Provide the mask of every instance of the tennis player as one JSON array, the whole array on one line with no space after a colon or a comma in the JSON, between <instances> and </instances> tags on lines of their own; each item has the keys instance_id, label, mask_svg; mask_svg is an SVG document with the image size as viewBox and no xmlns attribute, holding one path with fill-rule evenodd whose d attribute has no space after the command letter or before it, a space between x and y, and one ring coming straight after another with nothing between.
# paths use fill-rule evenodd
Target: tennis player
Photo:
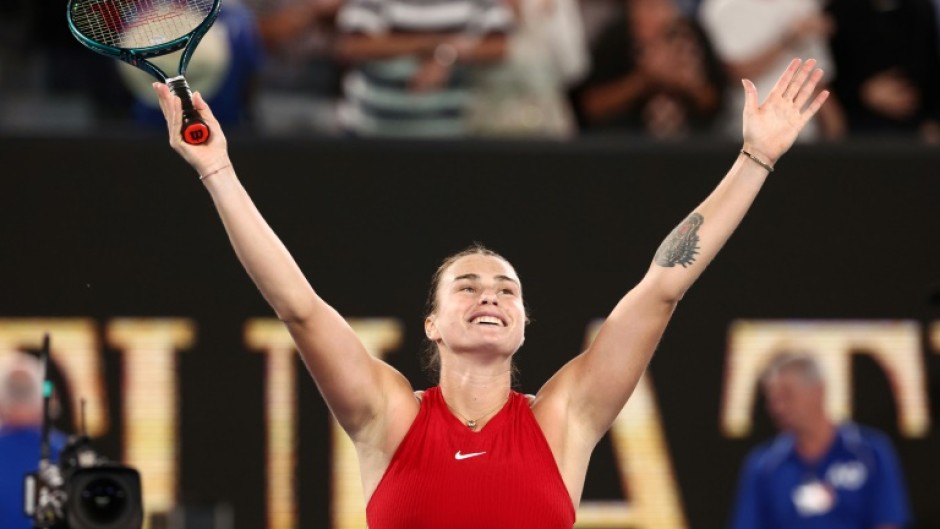
<instances>
[{"instance_id":1,"label":"tennis player","mask_svg":"<svg viewBox=\"0 0 940 529\"><path fill-rule=\"evenodd\" d=\"M227 152L226 139L203 99L196 94L194 103L213 131L209 142L195 147L180 141L181 104L162 83L154 85L168 124L170 145L196 170L214 202L239 260L292 336L307 367L329 407L357 449L370 529L526 529L569 529L573 526L591 453L627 401L643 373L676 306L740 222L779 158L791 147L797 135L828 97L828 92L815 93L822 74L813 61L794 59L761 104L754 84L744 79L743 149L715 190L668 235L656 252L647 274L614 308L591 345L561 368L533 397L511 391L511 362L524 340L527 319L519 277L509 261L484 248L473 248L446 259L434 276L424 330L440 358L440 385L417 393L401 373L370 355L341 315L318 296L284 246L259 213L237 178Z\"/></svg>"}]
</instances>

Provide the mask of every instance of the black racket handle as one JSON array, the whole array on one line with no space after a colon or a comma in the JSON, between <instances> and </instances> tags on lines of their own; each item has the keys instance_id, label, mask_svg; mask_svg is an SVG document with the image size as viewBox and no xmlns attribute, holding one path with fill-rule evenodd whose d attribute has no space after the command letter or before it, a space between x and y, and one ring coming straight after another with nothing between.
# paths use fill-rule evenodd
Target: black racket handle
<instances>
[{"instance_id":1,"label":"black racket handle","mask_svg":"<svg viewBox=\"0 0 940 529\"><path fill-rule=\"evenodd\" d=\"M192 99L192 93L187 82L183 76L178 76L167 80L167 84L174 95L180 98L182 103L183 120L181 130L181 135L184 141L189 144L196 145L206 142L210 136L210 130L208 126L194 107Z\"/></svg>"}]
</instances>

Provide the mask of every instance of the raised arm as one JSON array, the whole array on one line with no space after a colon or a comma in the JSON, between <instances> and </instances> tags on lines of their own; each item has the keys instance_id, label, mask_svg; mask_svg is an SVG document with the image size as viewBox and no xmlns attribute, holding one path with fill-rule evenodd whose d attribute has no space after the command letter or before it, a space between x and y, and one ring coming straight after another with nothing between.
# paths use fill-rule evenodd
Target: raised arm
<instances>
[{"instance_id":1,"label":"raised arm","mask_svg":"<svg viewBox=\"0 0 940 529\"><path fill-rule=\"evenodd\" d=\"M749 81L743 81L746 98L743 120L744 144L742 152L714 191L677 226L661 244L646 275L639 284L624 296L613 310L588 349L565 366L543 388L538 397L553 402L557 412L562 413L579 438L592 443L598 441L623 407L645 369L678 302L714 257L741 221L767 177L770 169L794 142L798 133L828 97L828 91L812 97L823 72L815 68L815 62L794 60L783 74L763 104L759 104L755 86Z\"/></svg>"},{"instance_id":2,"label":"raised arm","mask_svg":"<svg viewBox=\"0 0 940 529\"><path fill-rule=\"evenodd\" d=\"M165 85L156 82L154 87L168 125L171 146L198 172L215 205L238 258L260 291L290 332L307 367L337 420L354 439L363 431L375 432L376 419L385 417L390 407L415 403L410 385L397 371L369 354L343 317L317 295L288 251L262 217L238 179L228 156L226 138L210 110L198 93L194 97L194 104L209 126L212 134L208 142L195 146L182 142L180 137L181 101L171 94Z\"/></svg>"},{"instance_id":3,"label":"raised arm","mask_svg":"<svg viewBox=\"0 0 940 529\"><path fill-rule=\"evenodd\" d=\"M377 35L358 33L351 33L340 36L337 43L337 57L344 62L353 63L393 58L408 55L423 57L433 57L441 46L449 46L454 60L470 63L484 63L502 60L506 51L507 41L505 33L493 33L477 38L471 38L461 33L392 33Z\"/></svg>"}]
</instances>

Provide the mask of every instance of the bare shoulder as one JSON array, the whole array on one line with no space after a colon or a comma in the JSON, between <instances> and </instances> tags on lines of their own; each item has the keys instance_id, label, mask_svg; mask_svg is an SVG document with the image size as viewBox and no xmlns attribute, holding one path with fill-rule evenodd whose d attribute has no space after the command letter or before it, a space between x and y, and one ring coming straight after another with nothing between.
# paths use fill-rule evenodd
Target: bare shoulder
<instances>
[{"instance_id":1,"label":"bare shoulder","mask_svg":"<svg viewBox=\"0 0 940 529\"><path fill-rule=\"evenodd\" d=\"M532 394L525 394L524 396L526 397L528 404L528 405L531 409L534 404L536 399L536 396Z\"/></svg>"},{"instance_id":2,"label":"bare shoulder","mask_svg":"<svg viewBox=\"0 0 940 529\"><path fill-rule=\"evenodd\" d=\"M414 391L414 395L418 403L422 402L425 391L426 390L416 390L418 391Z\"/></svg>"}]
</instances>

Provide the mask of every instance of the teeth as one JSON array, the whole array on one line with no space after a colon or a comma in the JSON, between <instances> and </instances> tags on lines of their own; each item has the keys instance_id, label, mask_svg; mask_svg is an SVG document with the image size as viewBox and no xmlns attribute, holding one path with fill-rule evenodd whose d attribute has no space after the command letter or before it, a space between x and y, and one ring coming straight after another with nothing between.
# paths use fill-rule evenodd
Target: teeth
<instances>
[{"instance_id":1,"label":"teeth","mask_svg":"<svg viewBox=\"0 0 940 529\"><path fill-rule=\"evenodd\" d=\"M481 324L479 323L489 324L493 324L502 325L501 319L491 316L481 316L474 319L472 323Z\"/></svg>"}]
</instances>

